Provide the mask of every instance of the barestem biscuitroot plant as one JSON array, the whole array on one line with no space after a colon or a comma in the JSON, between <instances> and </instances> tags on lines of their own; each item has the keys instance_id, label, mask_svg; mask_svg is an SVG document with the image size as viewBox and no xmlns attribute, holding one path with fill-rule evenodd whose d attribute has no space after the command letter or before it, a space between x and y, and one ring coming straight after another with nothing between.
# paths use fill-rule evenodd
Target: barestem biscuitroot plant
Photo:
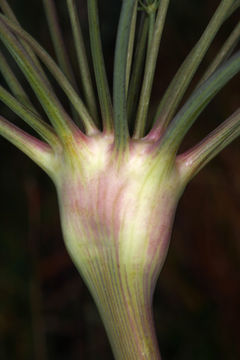
<instances>
[{"instance_id":1,"label":"barestem biscuitroot plant","mask_svg":"<svg viewBox=\"0 0 240 360\"><path fill-rule=\"evenodd\" d=\"M42 113L37 110L9 65L4 55L0 52L0 68L8 90L0 85L0 100L35 130L36 138L0 117L0 134L24 152L48 174L56 186L60 209L61 222L66 246L73 261L91 292L102 318L116 359L160 359L153 322L151 305L156 282L167 253L176 206L185 186L202 167L240 134L240 109L236 110L231 116L197 145L184 153L178 154L179 145L194 122L210 101L231 78L240 71L240 51L232 55L240 35L240 22L236 25L202 78L184 104L180 105L194 75L219 29L240 5L240 0L222 0L202 35L174 76L152 118L149 111L151 92L161 37L170 0L123 0L117 30L113 71L113 92L110 91L105 68L101 42L97 0L87 0L90 45L94 80L84 42L77 9L77 1L66 0L81 81L80 92L70 64L61 33L54 0L43 0L58 63L22 28L6 0L0 0L0 38L30 84L49 122L44 121ZM71 105L69 111L62 105L54 90L45 70L46 68L62 89Z\"/></svg>"}]
</instances>

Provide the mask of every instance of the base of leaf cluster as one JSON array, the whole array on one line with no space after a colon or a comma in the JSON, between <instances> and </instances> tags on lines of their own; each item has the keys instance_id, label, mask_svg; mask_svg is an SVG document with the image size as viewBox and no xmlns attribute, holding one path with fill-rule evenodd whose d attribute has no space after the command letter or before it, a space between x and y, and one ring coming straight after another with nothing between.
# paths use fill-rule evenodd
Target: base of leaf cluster
<instances>
[{"instance_id":1,"label":"base of leaf cluster","mask_svg":"<svg viewBox=\"0 0 240 360\"><path fill-rule=\"evenodd\" d=\"M89 140L86 146L69 159L65 156L55 178L60 205L61 220L66 246L74 262L90 290L97 305L105 326L116 359L160 359L152 316L152 298L156 282L168 249L172 224L177 203L182 191L178 170L175 162L163 155L156 157L151 150L152 144L136 141L131 141L128 153L119 158L113 148L111 138L102 136Z\"/></svg>"}]
</instances>

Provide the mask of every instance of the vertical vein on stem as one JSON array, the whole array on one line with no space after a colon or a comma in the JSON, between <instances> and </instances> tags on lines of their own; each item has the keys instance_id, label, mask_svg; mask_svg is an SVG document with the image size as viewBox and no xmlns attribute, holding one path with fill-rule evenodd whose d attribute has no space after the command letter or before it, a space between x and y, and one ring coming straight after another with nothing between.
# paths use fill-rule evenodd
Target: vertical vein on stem
<instances>
[{"instance_id":1,"label":"vertical vein on stem","mask_svg":"<svg viewBox=\"0 0 240 360\"><path fill-rule=\"evenodd\" d=\"M93 62L95 77L96 81L99 100L103 124L103 128L105 132L112 132L113 115L111 99L109 87L104 60L100 33L100 29L97 0L87 0L88 7L89 29L91 50Z\"/></svg>"},{"instance_id":2,"label":"vertical vein on stem","mask_svg":"<svg viewBox=\"0 0 240 360\"><path fill-rule=\"evenodd\" d=\"M166 16L170 0L162 0L159 6L154 28L153 35L151 30L150 30L149 37L150 44L148 48L147 56L142 87L141 91L139 104L137 114L135 129L134 134L134 138L139 138L144 135L144 133L147 117L152 88L154 75L156 66L158 53L163 30ZM150 28L153 27L154 18L154 14L150 14Z\"/></svg>"},{"instance_id":3,"label":"vertical vein on stem","mask_svg":"<svg viewBox=\"0 0 240 360\"><path fill-rule=\"evenodd\" d=\"M121 12L118 26L114 59L113 89L114 118L115 132L115 146L117 150L124 150L127 146L127 142L129 135L127 116L127 101L126 90L127 92L126 79L127 64L128 52L129 40L131 28L131 22L135 6L137 0L123 0Z\"/></svg>"}]
</instances>

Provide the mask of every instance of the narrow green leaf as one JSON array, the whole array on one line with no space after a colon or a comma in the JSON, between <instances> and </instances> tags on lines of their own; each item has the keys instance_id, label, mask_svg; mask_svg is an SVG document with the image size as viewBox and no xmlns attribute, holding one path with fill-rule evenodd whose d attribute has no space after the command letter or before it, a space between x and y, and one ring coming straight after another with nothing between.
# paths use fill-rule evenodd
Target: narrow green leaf
<instances>
[{"instance_id":1,"label":"narrow green leaf","mask_svg":"<svg viewBox=\"0 0 240 360\"><path fill-rule=\"evenodd\" d=\"M129 135L128 126L127 115L126 78L128 52L129 40L131 28L131 22L133 14L135 8L136 0L123 0L121 12L118 26L114 62L113 92L114 115L115 137L115 145L117 150L123 150L126 148Z\"/></svg>"},{"instance_id":2,"label":"narrow green leaf","mask_svg":"<svg viewBox=\"0 0 240 360\"><path fill-rule=\"evenodd\" d=\"M87 0L88 8L89 29L90 37L90 41L94 70L97 87L98 94L102 118L104 131L108 132L112 132L113 115L112 110L112 106L110 92L105 67L101 41L99 20L97 0Z\"/></svg>"},{"instance_id":3,"label":"narrow green leaf","mask_svg":"<svg viewBox=\"0 0 240 360\"><path fill-rule=\"evenodd\" d=\"M26 77L37 96L44 109L56 131L60 138L63 140L72 136L73 123L59 102L54 93L52 89L45 82L38 70L33 63L25 50L9 30L9 28L5 25L3 20L4 18L2 15L0 18L0 37L3 42L10 52Z\"/></svg>"},{"instance_id":4,"label":"narrow green leaf","mask_svg":"<svg viewBox=\"0 0 240 360\"><path fill-rule=\"evenodd\" d=\"M93 117L96 123L98 123L98 116L97 105L95 97L94 89L89 68L87 56L85 47L82 33L78 15L77 16L77 11L76 4L74 0L67 0L69 15L71 23L74 40L75 47L77 56L79 69L81 77L83 87L84 97L86 101L87 106L91 116Z\"/></svg>"},{"instance_id":5,"label":"narrow green leaf","mask_svg":"<svg viewBox=\"0 0 240 360\"><path fill-rule=\"evenodd\" d=\"M84 125L86 131L88 135L93 134L91 133L96 133L97 129L91 117L82 101L66 77L46 51L26 32L14 24L4 18L3 18L6 23L12 31L18 35L18 36L26 41L36 53L52 74L61 87L76 110L80 117Z\"/></svg>"},{"instance_id":6,"label":"narrow green leaf","mask_svg":"<svg viewBox=\"0 0 240 360\"><path fill-rule=\"evenodd\" d=\"M181 177L183 182L187 183L212 159L223 149L240 135L240 108L238 108L233 114L213 131L204 139L198 144L191 149L177 157L177 161L179 165Z\"/></svg>"},{"instance_id":7,"label":"narrow green leaf","mask_svg":"<svg viewBox=\"0 0 240 360\"><path fill-rule=\"evenodd\" d=\"M23 152L28 156L45 171L51 176L54 171L53 166L54 156L52 151L50 147L45 143L30 135L9 122L5 118L0 115L0 135L9 141Z\"/></svg>"},{"instance_id":8,"label":"narrow green leaf","mask_svg":"<svg viewBox=\"0 0 240 360\"><path fill-rule=\"evenodd\" d=\"M38 133L43 139L49 143L49 145L54 146L59 145L58 139L52 128L48 124L44 122L39 115L38 115L28 107L22 104L18 101L8 92L0 85L0 100L12 110L16 114L20 117Z\"/></svg>"},{"instance_id":9,"label":"narrow green leaf","mask_svg":"<svg viewBox=\"0 0 240 360\"><path fill-rule=\"evenodd\" d=\"M211 100L231 78L237 74L240 70L240 51L233 56L223 65L203 84L193 93L189 99L180 110L175 117L163 136L163 137L159 144L161 148L165 147L167 149L172 152L176 152L182 140L189 129L194 122L207 105Z\"/></svg>"},{"instance_id":10,"label":"narrow green leaf","mask_svg":"<svg viewBox=\"0 0 240 360\"><path fill-rule=\"evenodd\" d=\"M166 16L170 0L162 0L160 3L154 28L153 35L150 31L150 38L149 40L150 44L148 49L143 81L140 98L137 114L134 134L134 138L139 138L144 135L151 94L153 82L157 60L158 53ZM150 30L153 25L154 19L153 14L150 14Z\"/></svg>"},{"instance_id":11,"label":"narrow green leaf","mask_svg":"<svg viewBox=\"0 0 240 360\"><path fill-rule=\"evenodd\" d=\"M226 19L226 15L234 3L234 0L222 0L205 30L199 40L193 48L180 67L169 86L162 99L158 107L154 120L155 124L149 135L155 138L159 136L164 131L171 120L189 85L193 77L215 36L221 26Z\"/></svg>"}]
</instances>

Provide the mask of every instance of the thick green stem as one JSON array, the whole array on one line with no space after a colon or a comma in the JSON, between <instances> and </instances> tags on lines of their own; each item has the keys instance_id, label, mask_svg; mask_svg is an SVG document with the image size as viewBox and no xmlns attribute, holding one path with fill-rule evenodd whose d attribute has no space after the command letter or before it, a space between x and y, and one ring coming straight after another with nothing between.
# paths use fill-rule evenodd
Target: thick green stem
<instances>
[{"instance_id":1,"label":"thick green stem","mask_svg":"<svg viewBox=\"0 0 240 360\"><path fill-rule=\"evenodd\" d=\"M120 360L141 360L139 359L159 360L160 356L153 322L152 311L152 299L151 288L148 283L149 273L139 275L139 267L133 268L130 274L127 268L119 266L116 258L113 260L111 251L107 251L102 253L106 257L88 263L88 268L86 273L82 273L81 268L80 271L84 277L97 305L110 341L115 358Z\"/></svg>"},{"instance_id":2,"label":"thick green stem","mask_svg":"<svg viewBox=\"0 0 240 360\"><path fill-rule=\"evenodd\" d=\"M153 323L151 309L152 298L157 278L165 259L167 253L173 219L177 202L182 190L182 186L175 167L175 162L164 154L161 162L156 160L151 154L151 145L135 142L131 142L128 162L116 162L114 158L114 149L110 150L113 139L98 138L90 139L86 144L87 150L82 149L82 159L72 158L70 163L67 157L62 160L56 176L56 183L60 205L61 220L65 242L72 259L90 290L97 305L109 337L115 357L120 360L160 359Z\"/></svg>"}]
</instances>

